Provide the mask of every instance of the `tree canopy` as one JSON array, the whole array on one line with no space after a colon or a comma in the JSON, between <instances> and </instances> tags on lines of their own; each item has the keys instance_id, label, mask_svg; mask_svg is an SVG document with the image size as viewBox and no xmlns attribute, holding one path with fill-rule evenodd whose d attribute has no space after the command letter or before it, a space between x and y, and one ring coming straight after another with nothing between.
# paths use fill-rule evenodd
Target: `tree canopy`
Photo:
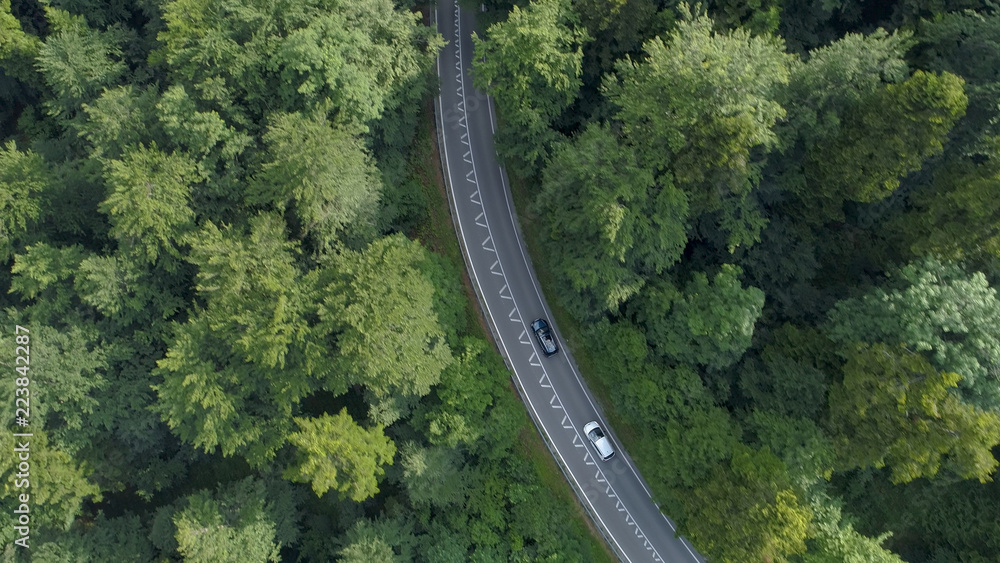
<instances>
[{"instance_id":1,"label":"tree canopy","mask_svg":"<svg viewBox=\"0 0 1000 563\"><path fill-rule=\"evenodd\" d=\"M32 561L611 561L552 466L481 319L449 214L435 133L436 56L447 41L425 22L430 6L409 0L254 0L126 2L0 0L0 262L0 363L13 370L0 384L10 398L0 409L10 428L30 401ZM519 229L564 344L660 508L699 552L712 561L814 563L994 561L999 551L997 463L1000 440L998 204L1000 17L994 1L712 0L694 6L675 0L460 0L477 21L468 71L476 88L492 96L495 134L498 155L509 186ZM12 513L0 513L3 560L19 560ZM5 455L0 474L9 483L19 468ZM5 506L20 500L10 486L0 492Z\"/></svg>"}]
</instances>

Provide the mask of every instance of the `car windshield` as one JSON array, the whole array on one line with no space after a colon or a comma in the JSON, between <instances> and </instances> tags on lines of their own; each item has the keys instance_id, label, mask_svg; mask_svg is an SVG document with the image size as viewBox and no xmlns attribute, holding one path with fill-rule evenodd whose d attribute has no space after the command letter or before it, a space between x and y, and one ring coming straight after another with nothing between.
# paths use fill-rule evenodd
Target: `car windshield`
<instances>
[{"instance_id":1,"label":"car windshield","mask_svg":"<svg viewBox=\"0 0 1000 563\"><path fill-rule=\"evenodd\" d=\"M604 437L604 435L601 430L600 428L596 428L591 431L591 435L592 439L596 440Z\"/></svg>"}]
</instances>

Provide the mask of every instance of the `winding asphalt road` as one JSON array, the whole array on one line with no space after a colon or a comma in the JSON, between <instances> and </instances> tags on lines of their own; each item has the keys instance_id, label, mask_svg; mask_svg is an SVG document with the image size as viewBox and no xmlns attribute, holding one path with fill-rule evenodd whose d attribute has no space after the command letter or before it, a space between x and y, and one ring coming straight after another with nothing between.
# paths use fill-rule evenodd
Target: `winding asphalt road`
<instances>
[{"instance_id":1,"label":"winding asphalt road","mask_svg":"<svg viewBox=\"0 0 1000 563\"><path fill-rule=\"evenodd\" d=\"M534 421L583 504L619 557L626 562L696 563L704 561L687 542L675 536L673 523L653 504L649 489L620 445L577 372L569 352L564 346L552 357L544 357L528 325L537 317L552 319L523 244L505 176L497 160L494 145L495 119L491 100L473 87L470 72L473 50L471 39L475 15L459 9L454 0L439 0L434 16L439 31L448 42L437 60L441 91L436 103L438 134L452 211L468 269L487 318ZM599 461L581 429L591 419L600 421L618 453L607 463Z\"/></svg>"}]
</instances>

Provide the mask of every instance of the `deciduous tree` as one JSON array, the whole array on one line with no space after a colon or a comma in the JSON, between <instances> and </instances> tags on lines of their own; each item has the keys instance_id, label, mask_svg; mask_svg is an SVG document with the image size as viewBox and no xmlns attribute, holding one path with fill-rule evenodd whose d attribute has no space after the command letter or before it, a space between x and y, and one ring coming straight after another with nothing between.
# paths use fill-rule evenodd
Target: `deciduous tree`
<instances>
[{"instance_id":1,"label":"deciduous tree","mask_svg":"<svg viewBox=\"0 0 1000 563\"><path fill-rule=\"evenodd\" d=\"M321 496L331 489L355 501L361 501L378 493L378 478L384 474L383 465L392 464L396 449L394 443L384 435L381 427L366 429L358 425L344 409L335 416L325 415L315 418L295 418L299 431L289 436L289 441L296 449L296 460L285 472L285 477L295 481L309 483L316 494Z\"/></svg>"},{"instance_id":2,"label":"deciduous tree","mask_svg":"<svg viewBox=\"0 0 1000 563\"><path fill-rule=\"evenodd\" d=\"M893 483L908 482L920 477L934 477L942 465L961 477L988 480L998 464L990 450L1000 442L1000 416L963 403L950 391L961 378L957 374L938 371L923 357L900 346L891 347L884 344L869 346L859 345L848 352L843 382L832 387L830 392L829 427L835 441L838 465L842 468L890 466Z\"/></svg>"},{"instance_id":3,"label":"deciduous tree","mask_svg":"<svg viewBox=\"0 0 1000 563\"><path fill-rule=\"evenodd\" d=\"M844 344L859 342L872 344L880 342L893 346L905 345L915 352L925 353L933 366L940 371L958 373L961 377L959 388L965 400L991 410L1000 406L1000 389L991 373L992 367L1000 363L1000 301L982 273L968 274L957 264L927 258L910 264L892 273L886 283L862 296L841 301L829 313L828 334L836 342Z\"/></svg>"},{"instance_id":4,"label":"deciduous tree","mask_svg":"<svg viewBox=\"0 0 1000 563\"><path fill-rule=\"evenodd\" d=\"M473 67L474 82L477 87L492 94L504 119L498 145L505 153L516 158L527 173L535 172L554 137L549 129L550 123L573 102L580 87L581 62L583 57L582 44L587 40L586 33L576 25L577 17L566 0L539 0L531 2L524 10L515 5L505 21L490 26L484 40L473 34L476 61Z\"/></svg>"},{"instance_id":5,"label":"deciduous tree","mask_svg":"<svg viewBox=\"0 0 1000 563\"><path fill-rule=\"evenodd\" d=\"M19 151L12 140L4 145L0 145L0 260L7 260L15 249L16 241L28 234L28 226L42 215L41 197L51 180L50 175L41 156L30 151L25 152Z\"/></svg>"},{"instance_id":6,"label":"deciduous tree","mask_svg":"<svg viewBox=\"0 0 1000 563\"><path fill-rule=\"evenodd\" d=\"M467 494L464 474L461 470L462 458L460 451L442 446L422 447L413 443L408 443L402 448L401 461L403 469L402 482L412 503L419 506L431 506L443 509L463 501Z\"/></svg>"},{"instance_id":7,"label":"deciduous tree","mask_svg":"<svg viewBox=\"0 0 1000 563\"><path fill-rule=\"evenodd\" d=\"M904 563L900 557L882 546L892 534L887 532L873 539L858 532L850 522L843 518L840 506L828 498L814 498L809 505L813 513L812 532L807 542L808 550L802 557L803 563Z\"/></svg>"},{"instance_id":8,"label":"deciduous tree","mask_svg":"<svg viewBox=\"0 0 1000 563\"><path fill-rule=\"evenodd\" d=\"M1000 198L995 197L1000 191L1000 136L983 142L977 156L959 155L953 156L935 170L932 184L913 195L910 207L887 226L886 231L896 233L915 255L935 254L949 259L978 258L985 255L1000 256Z\"/></svg>"},{"instance_id":9,"label":"deciduous tree","mask_svg":"<svg viewBox=\"0 0 1000 563\"><path fill-rule=\"evenodd\" d=\"M44 541L39 544L32 544L32 561L38 563L65 563L69 561L119 561L123 563L144 563L155 559L155 551L147 538L148 531L136 515L129 513L123 516L108 518L102 513L98 513L97 518L90 522L85 530L73 530L59 534L47 533Z\"/></svg>"},{"instance_id":10,"label":"deciduous tree","mask_svg":"<svg viewBox=\"0 0 1000 563\"><path fill-rule=\"evenodd\" d=\"M332 127L321 112L313 114L280 114L272 116L269 129L263 137L269 148L268 158L252 185L247 198L249 202L270 204L283 213L289 207L298 221L297 229L302 237L313 235L317 250L325 251L341 237L346 229L362 240L374 238L374 225L381 189L378 174L361 140L340 127Z\"/></svg>"},{"instance_id":11,"label":"deciduous tree","mask_svg":"<svg viewBox=\"0 0 1000 563\"><path fill-rule=\"evenodd\" d=\"M181 508L172 515L178 550L186 562L280 562L280 548L295 539L294 523L291 528L287 522L296 518L294 513L284 514L279 511L286 506L278 506L269 498L265 483L249 477L219 488L216 492L204 490L192 494L181 502Z\"/></svg>"},{"instance_id":12,"label":"deciduous tree","mask_svg":"<svg viewBox=\"0 0 1000 563\"><path fill-rule=\"evenodd\" d=\"M632 148L621 144L606 126L591 126L573 140L558 145L543 174L542 189L534 203L544 217L544 226L552 240L551 251L559 260L553 266L583 298L567 299L581 317L614 310L638 291L650 275L659 274L679 260L686 244L687 197L670 183L660 184L654 181L652 172L638 165Z\"/></svg>"},{"instance_id":13,"label":"deciduous tree","mask_svg":"<svg viewBox=\"0 0 1000 563\"><path fill-rule=\"evenodd\" d=\"M682 4L681 20L666 39L655 38L644 44L645 60L626 59L618 64L616 77L605 81L605 94L619 108L617 114L629 140L636 148L640 166L671 175L676 185L688 194L692 218L707 212L721 212L731 248L756 241L764 222L752 199L745 199L754 186L760 163L758 153L769 149L777 140L771 128L786 112L775 99L779 87L787 82L792 58L784 53L782 41L769 36L753 37L746 30L718 33L713 31L713 23L707 16L693 14Z\"/></svg>"},{"instance_id":14,"label":"deciduous tree","mask_svg":"<svg viewBox=\"0 0 1000 563\"><path fill-rule=\"evenodd\" d=\"M84 17L70 14L63 10L48 7L47 16L52 31L38 51L36 64L52 94L53 98L48 101L47 108L50 114L70 118L79 113L81 103L96 98L103 88L114 85L127 70L121 58L121 45L123 38L119 30L114 29L104 32L89 27Z\"/></svg>"},{"instance_id":15,"label":"deciduous tree","mask_svg":"<svg viewBox=\"0 0 1000 563\"><path fill-rule=\"evenodd\" d=\"M704 549L707 555L722 562L733 563L752 561L786 561L788 556L805 552L805 540L812 517L810 510L801 503L790 483L784 464L767 449L756 451L741 445L736 450L728 466L718 468L710 481L695 489L688 502L689 514L684 527L686 533L693 543Z\"/></svg>"},{"instance_id":16,"label":"deciduous tree","mask_svg":"<svg viewBox=\"0 0 1000 563\"><path fill-rule=\"evenodd\" d=\"M247 0L210 7L194 0L174 0L164 5L165 29L157 36L163 46L154 53L154 60L166 62L177 82L192 86L204 101L217 104L224 118L246 126L273 110L300 111L332 100L336 121L360 130L394 104L396 90L429 67L440 44L433 31L419 24L417 14L396 10L389 0L326 3L317 1L288 3L271 0Z\"/></svg>"},{"instance_id":17,"label":"deciduous tree","mask_svg":"<svg viewBox=\"0 0 1000 563\"><path fill-rule=\"evenodd\" d=\"M648 340L659 353L676 361L704 365L715 368L723 368L736 362L750 344L755 324L760 315L764 300L763 292L756 288L743 288L740 280L741 268L724 264L711 281L704 273L695 272L681 294L666 282L642 296L636 306L637 321L645 327Z\"/></svg>"},{"instance_id":18,"label":"deciduous tree","mask_svg":"<svg viewBox=\"0 0 1000 563\"><path fill-rule=\"evenodd\" d=\"M154 143L148 147L142 146L126 149L121 160L109 160L106 166L105 177L109 187L109 194L99 209L110 217L112 225L111 233L126 248L138 247L149 262L156 262L161 252L179 258L178 243L193 226L194 214L189 205L193 183L197 181L195 163L183 153L176 152L168 154L160 150Z\"/></svg>"},{"instance_id":19,"label":"deciduous tree","mask_svg":"<svg viewBox=\"0 0 1000 563\"><path fill-rule=\"evenodd\" d=\"M0 457L0 476L7 485L0 490L0 497L6 506L19 505L19 494L26 493L30 495L31 522L34 527L45 529L66 530L80 513L85 500L99 502L102 497L100 488L88 479L92 468L82 463L50 441L47 432L39 428L32 428L30 437L16 437L6 428L0 432L5 449L12 454ZM18 469L19 457L13 454L15 448L27 443L29 455L29 487L17 487L15 481L16 475L22 472Z\"/></svg>"},{"instance_id":20,"label":"deciduous tree","mask_svg":"<svg viewBox=\"0 0 1000 563\"><path fill-rule=\"evenodd\" d=\"M248 362L232 350L232 343L220 338L205 318L198 316L175 328L165 357L157 362L156 373L163 381L152 386L158 396L154 408L165 422L182 441L207 452L212 452L219 448L224 456L243 455L254 465L259 465L273 458L277 450L285 443L290 428L294 400L289 396L288 385L280 385L281 370L269 369ZM272 386L271 377L279 380Z\"/></svg>"},{"instance_id":21,"label":"deciduous tree","mask_svg":"<svg viewBox=\"0 0 1000 563\"><path fill-rule=\"evenodd\" d=\"M883 199L897 188L902 177L920 168L927 158L942 151L946 136L955 122L964 114L967 102L962 79L950 73L934 74L918 71L902 83L890 84L863 98L845 111L838 131L807 150L803 164L805 187L810 193L804 198L822 200L828 219L842 219L841 206L844 200L871 202Z\"/></svg>"},{"instance_id":22,"label":"deciduous tree","mask_svg":"<svg viewBox=\"0 0 1000 563\"><path fill-rule=\"evenodd\" d=\"M441 372L452 360L451 352L433 309L433 286L420 269L426 250L417 243L398 235L378 239L362 252L344 251L331 264L336 276L321 292L319 311L321 330L337 335L337 371L350 384L364 385L376 403L381 399L413 399L426 395L439 380ZM379 413L375 420L387 425L406 413L394 409Z\"/></svg>"}]
</instances>

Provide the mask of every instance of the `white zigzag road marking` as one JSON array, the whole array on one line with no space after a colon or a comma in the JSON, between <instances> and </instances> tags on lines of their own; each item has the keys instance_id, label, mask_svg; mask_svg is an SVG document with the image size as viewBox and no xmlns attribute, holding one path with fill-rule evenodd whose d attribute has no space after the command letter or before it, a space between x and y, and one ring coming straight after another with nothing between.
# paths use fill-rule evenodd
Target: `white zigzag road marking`
<instances>
[{"instance_id":1,"label":"white zigzag road marking","mask_svg":"<svg viewBox=\"0 0 1000 563\"><path fill-rule=\"evenodd\" d=\"M464 84L464 68L462 59L461 22L461 13L457 2L454 8L454 37L457 48L455 52L456 88L459 100L456 106L460 113L457 123L463 132L459 135L459 141L468 148L462 158L465 163L471 165L472 169L466 175L467 181L476 185L476 189L470 196L471 203L482 207L482 201L475 198L480 195L474 159L472 152ZM653 561L663 563L662 559L649 542L641 533L638 526L625 506L612 490L612 486L608 484L606 494L611 498L615 498L617 512L625 512L626 523L635 527L637 537L644 539L644 545L647 551L652 551ZM564 414L562 425L564 429L573 430L573 446L585 449L584 461L589 465L597 465L579 433L574 430L568 414ZM485 228L489 231L489 225L485 218L485 211L481 211L474 221L476 225ZM514 301L509 285L505 283L499 293L500 297ZM565 411L557 393L553 392L550 404L553 408ZM498 257L490 268L491 273L505 277ZM496 254L495 243L492 248L486 245L492 241L492 232L482 243L483 250ZM551 382L544 370L538 383L543 387L552 389ZM533 350L529 363L535 367L541 367L538 354ZM531 344L527 334L527 329L523 329L518 339L522 344ZM524 324L520 318L515 318L517 310L516 304L509 315L511 322ZM598 467L597 476L598 482L607 483L606 478ZM510 295L503 295L505 290Z\"/></svg>"}]
</instances>

